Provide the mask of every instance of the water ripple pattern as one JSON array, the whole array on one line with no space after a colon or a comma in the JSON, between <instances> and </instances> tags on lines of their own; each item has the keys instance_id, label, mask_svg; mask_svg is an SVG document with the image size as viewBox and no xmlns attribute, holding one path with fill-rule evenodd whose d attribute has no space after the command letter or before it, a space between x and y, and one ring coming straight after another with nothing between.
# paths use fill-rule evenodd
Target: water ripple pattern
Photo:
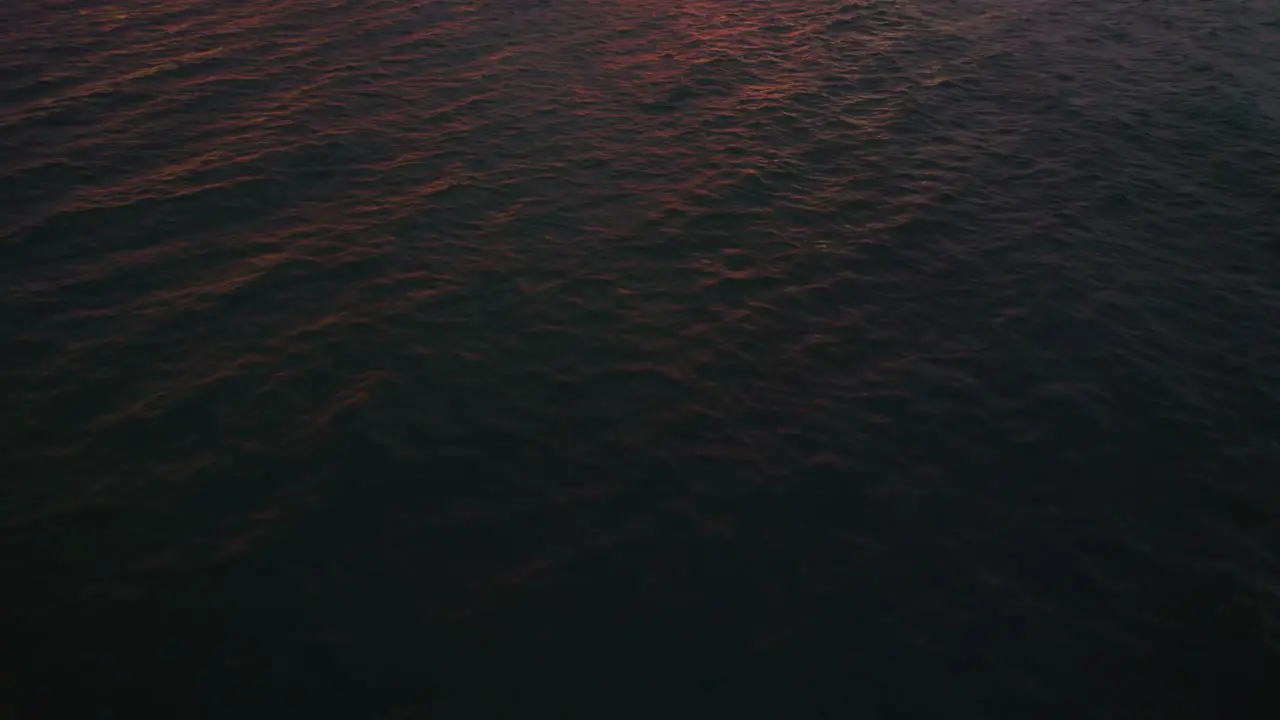
<instances>
[{"instance_id":1,"label":"water ripple pattern","mask_svg":"<svg viewBox=\"0 0 1280 720\"><path fill-rule=\"evenodd\" d=\"M873 717L1241 717L1279 707L1280 485L1280 7L1264 0L243 0L25 0L0 6L0 498L6 625L21 652L19 703L204 702L211 713L268 698L292 709L346 707L358 717L477 716L488 672L527 679L531 694L558 686L536 670L562 662L601 682L609 672L582 658L663 656L673 668L727 668L700 689L758 674L857 695Z\"/></svg>"}]
</instances>

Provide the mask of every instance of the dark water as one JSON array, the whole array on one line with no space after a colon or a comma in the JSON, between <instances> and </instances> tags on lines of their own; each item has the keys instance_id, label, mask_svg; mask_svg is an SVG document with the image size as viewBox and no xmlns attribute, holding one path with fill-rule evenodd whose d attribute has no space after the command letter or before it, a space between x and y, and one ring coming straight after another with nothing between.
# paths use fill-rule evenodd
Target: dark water
<instances>
[{"instance_id":1,"label":"dark water","mask_svg":"<svg viewBox=\"0 0 1280 720\"><path fill-rule=\"evenodd\" d=\"M1280 714L1280 5L1268 0L427 0L25 0L0 7L0 496L1 714L7 717L351 717L729 717L746 709L780 717L959 718L1264 718Z\"/></svg>"}]
</instances>

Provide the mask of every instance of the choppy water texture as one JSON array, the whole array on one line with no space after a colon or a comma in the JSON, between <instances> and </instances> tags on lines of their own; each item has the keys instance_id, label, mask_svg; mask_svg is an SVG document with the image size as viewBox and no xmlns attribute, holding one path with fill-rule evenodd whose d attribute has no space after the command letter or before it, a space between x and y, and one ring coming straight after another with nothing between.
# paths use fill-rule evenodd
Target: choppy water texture
<instances>
[{"instance_id":1,"label":"choppy water texture","mask_svg":"<svg viewBox=\"0 0 1280 720\"><path fill-rule=\"evenodd\" d=\"M1280 34L1280 5L1262 0L473 0L22 1L0 6L0 383L4 712L71 711L85 717L304 717L627 717L654 708L718 718L745 707L789 717L1236 718L1280 717Z\"/></svg>"}]
</instances>

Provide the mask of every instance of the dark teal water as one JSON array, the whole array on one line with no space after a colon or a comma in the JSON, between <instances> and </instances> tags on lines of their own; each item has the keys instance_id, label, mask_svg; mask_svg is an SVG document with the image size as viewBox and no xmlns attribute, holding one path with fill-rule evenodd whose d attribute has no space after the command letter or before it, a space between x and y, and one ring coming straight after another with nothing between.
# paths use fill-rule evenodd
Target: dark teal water
<instances>
[{"instance_id":1,"label":"dark teal water","mask_svg":"<svg viewBox=\"0 0 1280 720\"><path fill-rule=\"evenodd\" d=\"M1271 718L1280 714L1280 4L1261 0L539 0L22 1L0 6L0 651L4 717L551 717L730 716L914 718Z\"/></svg>"}]
</instances>

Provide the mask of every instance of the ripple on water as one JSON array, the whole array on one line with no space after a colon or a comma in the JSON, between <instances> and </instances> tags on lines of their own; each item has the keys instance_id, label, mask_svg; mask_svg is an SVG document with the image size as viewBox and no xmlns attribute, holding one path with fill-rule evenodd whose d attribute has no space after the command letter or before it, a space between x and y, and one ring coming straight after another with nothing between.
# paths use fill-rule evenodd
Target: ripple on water
<instances>
[{"instance_id":1,"label":"ripple on water","mask_svg":"<svg viewBox=\"0 0 1280 720\"><path fill-rule=\"evenodd\" d=\"M149 697L228 708L296 686L323 687L290 707L484 706L464 694L476 677L567 664L606 684L604 659L663 655L674 667L850 687L885 714L1028 716L1058 709L1108 715L1251 716L1280 705L1266 673L1278 671L1275 495L1280 409L1278 116L1273 105L1280 32L1269 4L1068 0L923 2L503 1L74 2L32 1L0 7L0 318L12 332L0 351L0 471L3 475L5 599L23 652L19 686L69 680L68 703ZM192 627L195 660L176 643Z\"/></svg>"}]
</instances>

